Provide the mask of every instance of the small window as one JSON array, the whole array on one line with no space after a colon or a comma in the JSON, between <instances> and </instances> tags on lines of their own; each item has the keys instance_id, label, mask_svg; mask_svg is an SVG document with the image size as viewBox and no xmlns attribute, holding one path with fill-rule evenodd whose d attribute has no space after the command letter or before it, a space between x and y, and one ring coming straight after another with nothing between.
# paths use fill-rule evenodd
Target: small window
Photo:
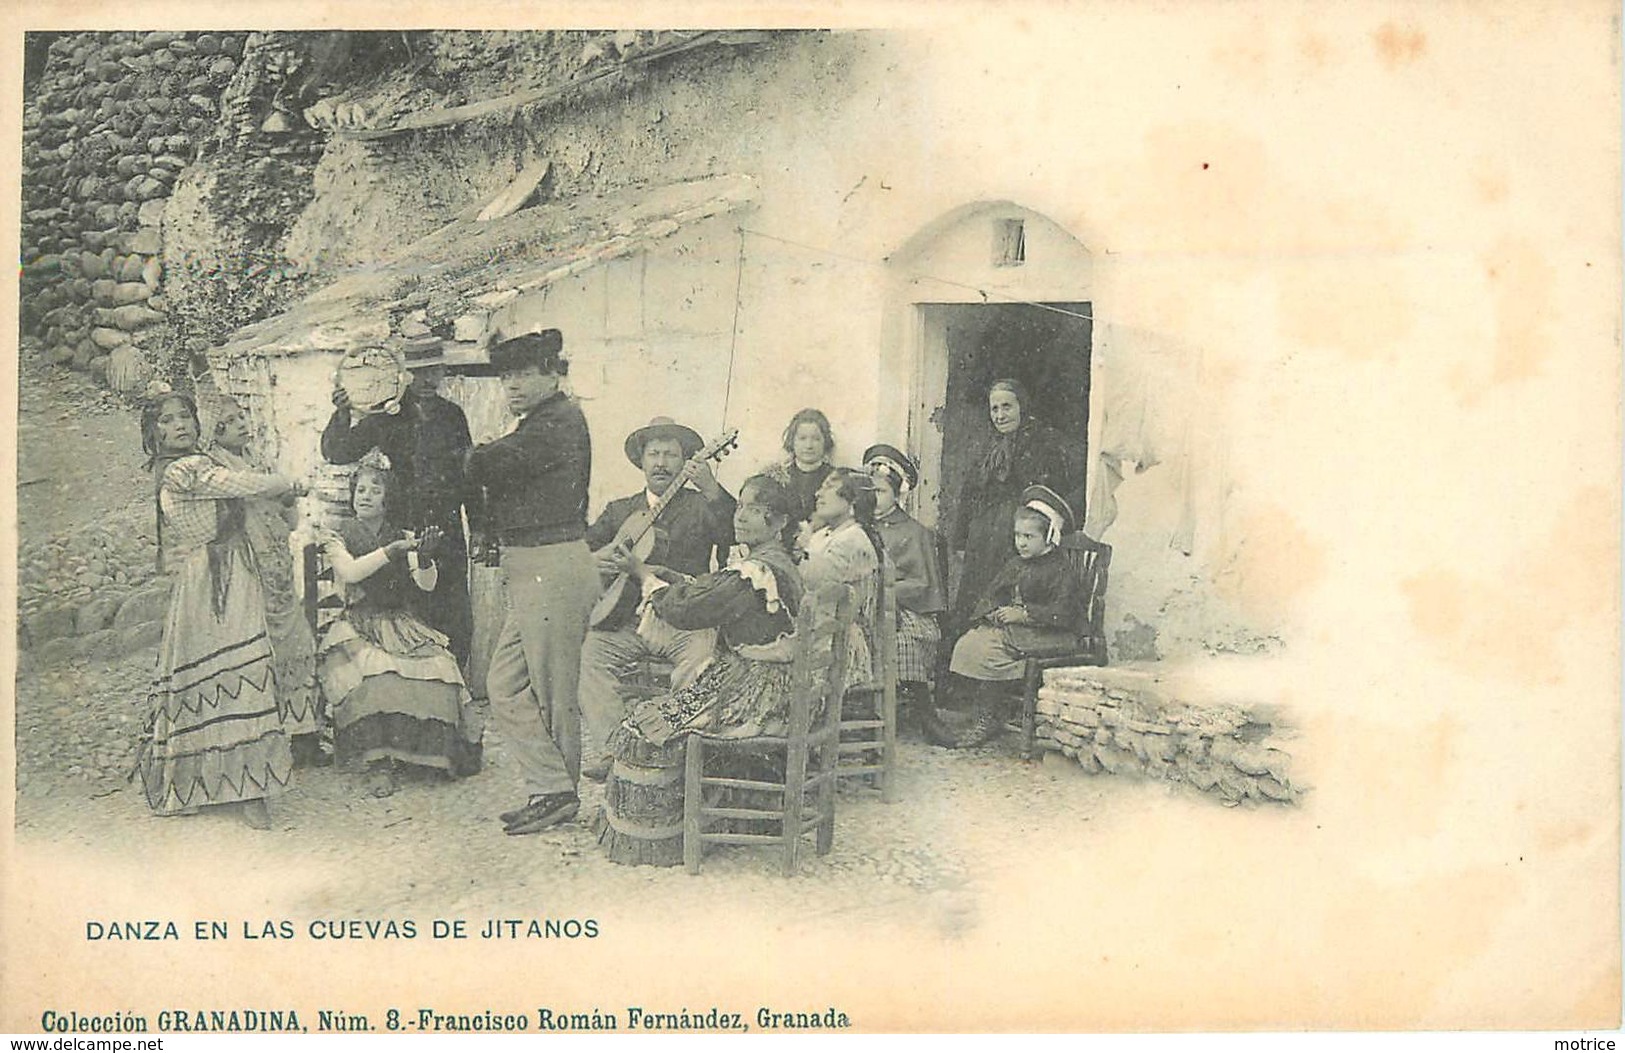
<instances>
[{"instance_id":1,"label":"small window","mask_svg":"<svg viewBox=\"0 0 1625 1053\"><path fill-rule=\"evenodd\" d=\"M1020 219L996 219L994 223L994 266L1016 266L1025 262L1024 220Z\"/></svg>"}]
</instances>

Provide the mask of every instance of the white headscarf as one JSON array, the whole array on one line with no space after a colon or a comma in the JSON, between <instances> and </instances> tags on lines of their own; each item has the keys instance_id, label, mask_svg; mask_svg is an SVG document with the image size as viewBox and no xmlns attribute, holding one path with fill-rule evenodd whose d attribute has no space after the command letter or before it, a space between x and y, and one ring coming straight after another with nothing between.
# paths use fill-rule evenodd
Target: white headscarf
<instances>
[{"instance_id":1,"label":"white headscarf","mask_svg":"<svg viewBox=\"0 0 1625 1053\"><path fill-rule=\"evenodd\" d=\"M1046 541L1051 547L1059 545L1062 535L1063 517L1061 512L1048 504L1038 500L1030 500L1022 507L1036 512L1043 516L1047 522Z\"/></svg>"}]
</instances>

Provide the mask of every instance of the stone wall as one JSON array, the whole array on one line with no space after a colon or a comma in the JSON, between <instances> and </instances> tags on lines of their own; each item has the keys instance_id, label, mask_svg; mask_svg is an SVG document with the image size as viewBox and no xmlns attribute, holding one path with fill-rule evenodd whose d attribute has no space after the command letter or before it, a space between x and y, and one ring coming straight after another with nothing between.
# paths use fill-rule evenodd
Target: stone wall
<instances>
[{"instance_id":1,"label":"stone wall","mask_svg":"<svg viewBox=\"0 0 1625 1053\"><path fill-rule=\"evenodd\" d=\"M1215 701L1209 690L1184 687L1150 664L1113 668L1062 668L1047 671L1038 698L1038 735L1042 745L1077 761L1087 772L1183 782L1231 807L1246 802L1296 803L1304 790L1291 779L1291 756L1282 746L1291 735L1276 712L1267 706Z\"/></svg>"},{"instance_id":2,"label":"stone wall","mask_svg":"<svg viewBox=\"0 0 1625 1053\"><path fill-rule=\"evenodd\" d=\"M203 141L215 132L221 93L237 70L244 43L242 34L113 32L64 34L50 43L45 69L25 105L21 308L23 337L43 348L50 361L88 371L125 390L141 385L166 341L161 232L165 204L180 173L193 162Z\"/></svg>"}]
</instances>

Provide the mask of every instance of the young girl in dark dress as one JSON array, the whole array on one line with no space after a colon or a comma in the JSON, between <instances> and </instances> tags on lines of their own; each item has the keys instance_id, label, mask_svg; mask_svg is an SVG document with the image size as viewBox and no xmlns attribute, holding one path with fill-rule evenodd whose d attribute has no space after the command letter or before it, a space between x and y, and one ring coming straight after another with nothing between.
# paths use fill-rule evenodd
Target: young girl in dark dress
<instances>
[{"instance_id":1,"label":"young girl in dark dress","mask_svg":"<svg viewBox=\"0 0 1625 1053\"><path fill-rule=\"evenodd\" d=\"M782 437L782 447L787 455L784 460L766 468L763 473L785 487L790 498L791 538L795 537L797 525L809 521L814 514L817 492L833 470L832 460L835 442L828 418L821 410L805 407L793 416Z\"/></svg>"},{"instance_id":2,"label":"young girl in dark dress","mask_svg":"<svg viewBox=\"0 0 1625 1053\"><path fill-rule=\"evenodd\" d=\"M970 610L973 625L955 642L949 672L972 681L983 696L980 715L998 711L986 696L999 690L1001 683L1022 679L1027 657L1074 652L1087 632L1087 599L1082 578L1070 552L1061 546L1062 538L1075 528L1069 504L1045 486L1030 486L1020 495L1021 503L1012 517L1013 543L1017 553L997 574ZM978 727L977 736L989 733L989 727Z\"/></svg>"},{"instance_id":3,"label":"young girl in dark dress","mask_svg":"<svg viewBox=\"0 0 1625 1053\"><path fill-rule=\"evenodd\" d=\"M916 486L918 476L912 460L895 447L877 444L864 452L864 463L876 484L876 524L895 573L894 591L897 614L896 637L898 696L910 709L921 709L929 703L929 685L936 678L938 647L942 638L938 618L945 609L946 592L940 572L935 534L905 511L900 501Z\"/></svg>"},{"instance_id":4,"label":"young girl in dark dress","mask_svg":"<svg viewBox=\"0 0 1625 1053\"><path fill-rule=\"evenodd\" d=\"M952 606L954 630L962 631L977 620L971 608L981 597L997 572L1015 555L1011 542L1012 515L1023 502L1023 491L1034 484L1047 486L1072 507L1082 509L1084 475L1081 438L1072 439L1034 417L1024 385L1013 379L998 379L989 386L988 403L992 436L981 462L968 473L955 512L950 548L964 559Z\"/></svg>"}]
</instances>

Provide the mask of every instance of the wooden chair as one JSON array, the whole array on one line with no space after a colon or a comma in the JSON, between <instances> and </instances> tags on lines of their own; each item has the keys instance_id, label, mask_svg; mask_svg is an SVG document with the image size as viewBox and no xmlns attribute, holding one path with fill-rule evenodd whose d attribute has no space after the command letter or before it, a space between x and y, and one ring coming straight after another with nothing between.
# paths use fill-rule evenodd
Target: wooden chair
<instances>
[{"instance_id":1,"label":"wooden chair","mask_svg":"<svg viewBox=\"0 0 1625 1053\"><path fill-rule=\"evenodd\" d=\"M880 681L871 688L849 693L843 696L839 772L842 779L856 778L865 779L880 790L882 802L893 803L896 798L897 687L895 570L889 555L882 555L886 586L875 625L869 635Z\"/></svg>"},{"instance_id":2,"label":"wooden chair","mask_svg":"<svg viewBox=\"0 0 1625 1053\"><path fill-rule=\"evenodd\" d=\"M1080 532L1063 539L1062 546L1072 551L1075 569L1083 578L1086 607L1081 619L1086 628L1076 650L1061 654L1027 657L1024 668L1021 731L1022 759L1032 759L1036 750L1037 697L1045 669L1084 665L1103 666L1107 664L1107 649L1104 633L1105 596L1112 549L1110 545L1095 541Z\"/></svg>"},{"instance_id":3,"label":"wooden chair","mask_svg":"<svg viewBox=\"0 0 1625 1053\"><path fill-rule=\"evenodd\" d=\"M622 696L627 699L656 697L670 692L675 666L669 659L657 656L646 656L638 659L631 676L620 682L619 690Z\"/></svg>"},{"instance_id":4,"label":"wooden chair","mask_svg":"<svg viewBox=\"0 0 1625 1053\"><path fill-rule=\"evenodd\" d=\"M706 844L774 844L781 847L784 875L795 875L802 838L815 832L817 853L826 855L833 846L841 699L846 679L846 635L855 613L851 588L834 583L804 598L795 629L797 644L792 666L788 734L733 740L694 733L686 739L683 856L688 872L699 874ZM708 760L783 756L785 776L779 782L708 773ZM705 803L707 789L723 789L769 802L758 807ZM743 831L737 827L738 822L777 826L777 832Z\"/></svg>"},{"instance_id":5,"label":"wooden chair","mask_svg":"<svg viewBox=\"0 0 1625 1053\"><path fill-rule=\"evenodd\" d=\"M302 550L302 600L305 616L314 637L319 641L323 629L342 611L344 603L334 578L332 569L321 556L320 547L314 543L307 543Z\"/></svg>"}]
</instances>

